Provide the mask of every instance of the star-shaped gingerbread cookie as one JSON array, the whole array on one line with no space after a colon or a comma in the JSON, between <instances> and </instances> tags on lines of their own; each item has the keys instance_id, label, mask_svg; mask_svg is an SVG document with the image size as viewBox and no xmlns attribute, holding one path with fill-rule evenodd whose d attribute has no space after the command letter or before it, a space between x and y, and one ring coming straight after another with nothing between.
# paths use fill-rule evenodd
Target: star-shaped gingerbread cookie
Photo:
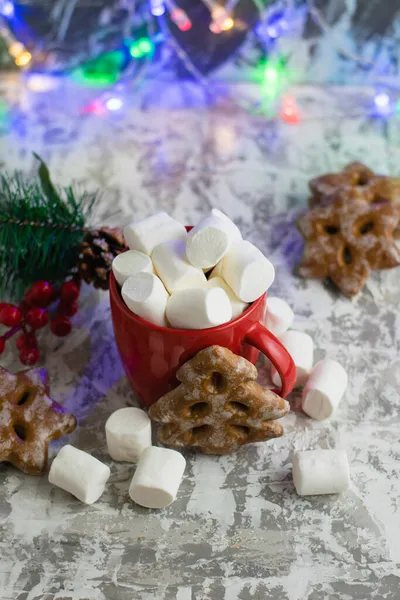
<instances>
[{"instance_id":1,"label":"star-shaped gingerbread cookie","mask_svg":"<svg viewBox=\"0 0 400 600\"><path fill-rule=\"evenodd\" d=\"M310 180L309 185L312 195L309 201L310 208L322 204L328 204L335 200L342 195L349 201L356 200L363 200L369 203L389 203L400 205L400 178L381 175L377 174L366 166L358 162L354 162L347 165L340 173L328 173Z\"/></svg>"},{"instance_id":2,"label":"star-shaped gingerbread cookie","mask_svg":"<svg viewBox=\"0 0 400 600\"><path fill-rule=\"evenodd\" d=\"M315 207L298 220L298 227L305 241L304 253L298 269L300 275L309 278L320 278L329 277L337 286L343 294L350 296L355 295L361 290L372 270L386 269L400 265L400 250L396 247L393 237L393 233L399 221L399 213L392 204L369 204L364 201L355 199L350 203L340 196L333 204Z\"/></svg>"},{"instance_id":3,"label":"star-shaped gingerbread cookie","mask_svg":"<svg viewBox=\"0 0 400 600\"><path fill-rule=\"evenodd\" d=\"M74 416L65 412L61 406L49 398L49 388L46 370L34 369L22 371L14 375L0 367L0 462L9 462L25 473L37 476L46 470L48 462L48 446L50 442L72 432L76 426L76 420Z\"/></svg>"}]
</instances>

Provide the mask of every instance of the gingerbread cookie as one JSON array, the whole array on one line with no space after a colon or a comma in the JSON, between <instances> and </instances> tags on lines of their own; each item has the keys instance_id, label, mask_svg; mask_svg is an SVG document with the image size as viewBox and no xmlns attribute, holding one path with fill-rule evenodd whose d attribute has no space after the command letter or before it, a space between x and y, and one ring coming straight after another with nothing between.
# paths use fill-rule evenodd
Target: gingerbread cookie
<instances>
[{"instance_id":1,"label":"gingerbread cookie","mask_svg":"<svg viewBox=\"0 0 400 600\"><path fill-rule=\"evenodd\" d=\"M49 398L49 389L46 371L38 369L22 371L14 375L0 367L0 462L9 462L25 473L33 475L41 474L47 468L48 460L48 446L50 442L72 432L76 426L76 420L74 416L66 413L61 406Z\"/></svg>"},{"instance_id":2,"label":"gingerbread cookie","mask_svg":"<svg viewBox=\"0 0 400 600\"><path fill-rule=\"evenodd\" d=\"M245 359L220 346L212 346L201 351L178 370L177 377L181 384L158 400L150 409L149 414L152 419L162 423L158 433L158 440L167 446L175 448L195 448L206 454L223 455L234 451L246 443L262 441L281 436L283 432L282 426L274 421L287 413L289 409L288 403L271 391L256 384L257 368Z\"/></svg>"},{"instance_id":3,"label":"gingerbread cookie","mask_svg":"<svg viewBox=\"0 0 400 600\"><path fill-rule=\"evenodd\" d=\"M309 187L312 194L310 201L310 206L312 207L324 200L328 197L337 192L346 188L356 188L357 192L360 196L368 197L368 185L375 175L373 171L361 163L353 162L346 166L341 173L328 173L313 179L309 183Z\"/></svg>"},{"instance_id":4,"label":"gingerbread cookie","mask_svg":"<svg viewBox=\"0 0 400 600\"><path fill-rule=\"evenodd\" d=\"M342 195L347 201L358 200L363 200L369 203L387 203L400 204L400 178L378 175L361 163L353 162L346 166L341 173L329 173L313 179L309 182L309 186L312 193L309 203L311 208L317 205L330 203L335 201Z\"/></svg>"},{"instance_id":5,"label":"gingerbread cookie","mask_svg":"<svg viewBox=\"0 0 400 600\"><path fill-rule=\"evenodd\" d=\"M396 246L392 235L399 222L399 213L394 205L386 204L369 205L364 201L354 199L351 203L340 195L334 203L314 208L300 218L297 225L305 240L304 253L298 270L300 275L309 278L320 278L329 277L345 295L352 296L360 291L368 278L371 270L386 269L400 265L400 251Z\"/></svg>"}]
</instances>

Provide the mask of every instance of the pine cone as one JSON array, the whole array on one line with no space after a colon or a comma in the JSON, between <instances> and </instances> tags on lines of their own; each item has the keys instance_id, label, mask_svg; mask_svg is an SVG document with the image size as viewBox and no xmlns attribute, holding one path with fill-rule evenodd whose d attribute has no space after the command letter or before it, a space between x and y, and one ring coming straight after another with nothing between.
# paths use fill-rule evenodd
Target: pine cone
<instances>
[{"instance_id":1,"label":"pine cone","mask_svg":"<svg viewBox=\"0 0 400 600\"><path fill-rule=\"evenodd\" d=\"M85 282L89 284L93 284L95 288L106 290L109 288L109 276L113 259L124 250L125 244L122 229L103 227L104 228L89 231L81 245L80 253L78 263L78 270L80 275Z\"/></svg>"}]
</instances>

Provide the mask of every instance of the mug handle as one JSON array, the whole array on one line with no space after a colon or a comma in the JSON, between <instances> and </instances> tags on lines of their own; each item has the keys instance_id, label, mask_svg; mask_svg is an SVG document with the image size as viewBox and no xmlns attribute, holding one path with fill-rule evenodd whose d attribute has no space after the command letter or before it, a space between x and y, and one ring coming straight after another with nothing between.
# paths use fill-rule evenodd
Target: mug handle
<instances>
[{"instance_id":1,"label":"mug handle","mask_svg":"<svg viewBox=\"0 0 400 600\"><path fill-rule=\"evenodd\" d=\"M255 347L267 357L276 368L281 378L282 386L280 390L273 390L279 395L284 398L291 392L294 387L296 379L296 367L290 354L278 339L260 323L254 323L252 327L247 331L244 342Z\"/></svg>"}]
</instances>

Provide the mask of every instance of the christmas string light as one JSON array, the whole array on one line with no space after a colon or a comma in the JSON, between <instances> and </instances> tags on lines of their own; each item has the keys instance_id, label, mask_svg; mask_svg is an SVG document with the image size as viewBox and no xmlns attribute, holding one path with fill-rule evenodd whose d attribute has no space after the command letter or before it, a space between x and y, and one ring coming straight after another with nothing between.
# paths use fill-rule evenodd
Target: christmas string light
<instances>
[{"instance_id":1,"label":"christmas string light","mask_svg":"<svg viewBox=\"0 0 400 600\"><path fill-rule=\"evenodd\" d=\"M260 20L258 24L255 28L256 33L260 39L268 49L269 52L276 44L277 40L287 34L290 30L289 24L293 18L295 12L293 0L288 0L284 2L279 2L268 8L263 7L258 0L255 0L260 12Z\"/></svg>"},{"instance_id":2,"label":"christmas string light","mask_svg":"<svg viewBox=\"0 0 400 600\"><path fill-rule=\"evenodd\" d=\"M148 55L151 55L154 51L154 44L151 39L142 37L131 45L129 50L130 54L133 58L138 59Z\"/></svg>"},{"instance_id":3,"label":"christmas string light","mask_svg":"<svg viewBox=\"0 0 400 600\"><path fill-rule=\"evenodd\" d=\"M93 77L82 80L85 85L94 85L93 80L98 79L97 85L109 88L82 111L101 116L120 111L126 103L124 97L128 90L144 79L145 72L151 77L167 66L170 55L168 49L173 51L196 81L203 86L207 96L214 93L207 78L196 67L181 38L170 32L171 22L167 19L168 13L180 31L188 31L196 24L180 6L180 0L149 0L146 24L147 30L139 29L140 35L124 41L123 48L116 50L124 57L122 62L115 61L113 76L109 78L102 70L112 63L111 59L93 69ZM293 21L300 22L292 0L283 0L267 6L264 0L254 0L260 13L260 21L254 30L268 57L268 61L260 61L256 75L261 84L260 101L255 100L252 94L249 95L249 109L257 110L271 117L279 117L286 123L295 124L300 122L299 111L295 100L289 96L281 97L292 77L285 60L277 55L278 40L294 30ZM201 0L211 12L207 25L214 34L221 35L235 28L247 28L246 21L242 21L235 14L237 0L220 0L220 5L214 0ZM364 112L371 116L385 117L400 111L400 103L382 88L370 100ZM7 29L6 44L17 65L25 70L35 64L35 56L31 48L27 49ZM309 9L308 13L322 29L332 34L332 28L322 20L320 11L314 7L314 0L306 0ZM8 0L0 0L0 13L10 12L10 24L14 14L14 4ZM41 82L26 77L26 85L33 91L46 91ZM355 60L364 68L373 65L338 48L338 52ZM150 32L150 27L154 28L156 23L160 25L161 33ZM156 51L157 45L165 42L165 52ZM129 7L134 13L134 3L129 0ZM244 104L248 101L242 97L238 104ZM302 22L306 13L302 9L301 16ZM150 65L155 65L149 74ZM13 9L7 8L10 3Z\"/></svg>"},{"instance_id":4,"label":"christmas string light","mask_svg":"<svg viewBox=\"0 0 400 600\"><path fill-rule=\"evenodd\" d=\"M41 93L53 90L57 88L60 82L60 77L49 75L42 73L28 73L25 78L26 84L29 90Z\"/></svg>"},{"instance_id":5,"label":"christmas string light","mask_svg":"<svg viewBox=\"0 0 400 600\"><path fill-rule=\"evenodd\" d=\"M231 16L221 7L213 10L211 14L212 18L212 22L210 24L209 28L211 32L215 34L219 34L224 31L228 31L233 28L235 23Z\"/></svg>"},{"instance_id":6,"label":"christmas string light","mask_svg":"<svg viewBox=\"0 0 400 600\"><path fill-rule=\"evenodd\" d=\"M32 54L27 50L23 44L15 39L8 27L0 26L0 35L4 41L7 46L8 51L15 61L15 64L20 67L25 67L31 62L32 58ZM2 3L4 4L0 4L0 8L5 6L5 2Z\"/></svg>"},{"instance_id":7,"label":"christmas string light","mask_svg":"<svg viewBox=\"0 0 400 600\"><path fill-rule=\"evenodd\" d=\"M0 14L6 18L10 18L14 16L14 3L9 0L0 0Z\"/></svg>"},{"instance_id":8,"label":"christmas string light","mask_svg":"<svg viewBox=\"0 0 400 600\"><path fill-rule=\"evenodd\" d=\"M146 37L142 37L130 43L126 41L125 46L128 57L128 64L118 66L116 60L112 76L108 76L108 65L111 60L102 59L103 67L97 65L97 58L93 62L93 66L86 69L85 65L79 68L81 74L80 81L86 85L115 85L115 79L125 87L131 87L138 79L143 77L144 67L149 66L149 60L153 57L155 50L154 32ZM182 32L192 29L192 22L184 10L176 3L180 0L149 0L149 12L156 17L160 25L167 9L172 20ZM217 34L228 31L235 26L233 11L235 10L238 0L228 0L224 5L218 4L213 0L203 0L210 10L211 20L210 29ZM198 83L207 87L207 78L202 75L195 66L186 50L181 47L178 40L171 36L168 25L161 28L163 41L168 39L169 43L179 58ZM114 101L108 102L114 98L113 91L104 92L95 102L84 108L82 112L92 112L100 115L107 111L120 110L119 106L114 110ZM26 48L17 46L14 51L16 63L21 67L25 67L31 64L33 58ZM268 80L268 71L265 80L266 87L279 87ZM260 11L265 10L265 6L260 4L261 0L255 0ZM149 30L153 20L149 18L148 23ZM102 73L101 68L107 68L107 73ZM132 3L132 12L134 12L134 3ZM0 0L3 4L6 0ZM137 63L143 63L142 67ZM120 98L120 92L116 95Z\"/></svg>"},{"instance_id":9,"label":"christmas string light","mask_svg":"<svg viewBox=\"0 0 400 600\"><path fill-rule=\"evenodd\" d=\"M207 6L210 11L212 20L209 27L210 31L215 34L220 34L221 32L228 31L234 27L235 22L231 15L238 1L239 0L228 0L224 6L211 0L202 0L205 5Z\"/></svg>"},{"instance_id":10,"label":"christmas string light","mask_svg":"<svg viewBox=\"0 0 400 600\"><path fill-rule=\"evenodd\" d=\"M27 51L22 51L15 59L15 64L20 67L28 65L32 58L32 57L31 53Z\"/></svg>"},{"instance_id":11,"label":"christmas string light","mask_svg":"<svg viewBox=\"0 0 400 600\"><path fill-rule=\"evenodd\" d=\"M166 4L169 10L170 15L171 19L179 29L183 32L189 31L192 27L192 23L188 16L184 10L178 7L174 0L166 0Z\"/></svg>"},{"instance_id":12,"label":"christmas string light","mask_svg":"<svg viewBox=\"0 0 400 600\"><path fill-rule=\"evenodd\" d=\"M283 121L289 124L298 124L300 121L299 117L298 110L295 98L291 96L284 96L282 100L282 104L281 117Z\"/></svg>"},{"instance_id":13,"label":"christmas string light","mask_svg":"<svg viewBox=\"0 0 400 600\"><path fill-rule=\"evenodd\" d=\"M152 15L157 17L162 16L165 12L165 7L164 0L150 0L150 6Z\"/></svg>"},{"instance_id":14,"label":"christmas string light","mask_svg":"<svg viewBox=\"0 0 400 600\"><path fill-rule=\"evenodd\" d=\"M276 115L276 107L278 99L282 96L284 90L288 83L289 78L284 60L277 57L266 62L262 83L262 90L263 106L264 112L271 116Z\"/></svg>"},{"instance_id":15,"label":"christmas string light","mask_svg":"<svg viewBox=\"0 0 400 600\"><path fill-rule=\"evenodd\" d=\"M82 108L82 114L92 114L96 116L103 116L110 112L117 112L122 109L124 102L122 98L122 94L127 91L129 87L134 87L144 80L147 70L154 54L156 45L164 41L164 37L163 33L155 33L153 18L148 21L147 36L131 42L127 42L128 51L132 59L124 71L119 80L112 88L104 92L98 97L87 105ZM157 17L161 20L163 15Z\"/></svg>"},{"instance_id":16,"label":"christmas string light","mask_svg":"<svg viewBox=\"0 0 400 600\"><path fill-rule=\"evenodd\" d=\"M283 11L278 14L274 15L271 19L266 25L265 29L268 36L272 39L276 39L282 35L288 28L288 24L284 16L284 12Z\"/></svg>"},{"instance_id":17,"label":"christmas string light","mask_svg":"<svg viewBox=\"0 0 400 600\"><path fill-rule=\"evenodd\" d=\"M374 99L375 115L384 117L392 114L395 110L392 100L391 96L386 92L379 91L375 96Z\"/></svg>"},{"instance_id":18,"label":"christmas string light","mask_svg":"<svg viewBox=\"0 0 400 600\"><path fill-rule=\"evenodd\" d=\"M116 111L120 110L123 106L123 102L121 98L117 97L110 97L106 102L106 108L111 111Z\"/></svg>"},{"instance_id":19,"label":"christmas string light","mask_svg":"<svg viewBox=\"0 0 400 600\"><path fill-rule=\"evenodd\" d=\"M24 52L25 48L20 42L12 42L8 48L9 54L15 58L16 58Z\"/></svg>"}]
</instances>

